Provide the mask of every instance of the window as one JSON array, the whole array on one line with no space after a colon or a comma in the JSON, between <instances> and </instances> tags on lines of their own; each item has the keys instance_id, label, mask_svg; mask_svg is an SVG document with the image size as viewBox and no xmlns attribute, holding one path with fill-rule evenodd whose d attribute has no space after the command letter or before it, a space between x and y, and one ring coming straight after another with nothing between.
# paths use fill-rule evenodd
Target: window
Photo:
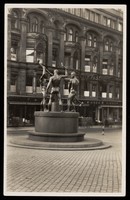
<instances>
[{"instance_id":1,"label":"window","mask_svg":"<svg viewBox=\"0 0 130 200\"><path fill-rule=\"evenodd\" d=\"M110 27L111 21L110 19L107 19L107 26Z\"/></svg>"},{"instance_id":2,"label":"window","mask_svg":"<svg viewBox=\"0 0 130 200\"><path fill-rule=\"evenodd\" d=\"M90 11L86 9L85 10L85 17L86 19L90 19Z\"/></svg>"},{"instance_id":3,"label":"window","mask_svg":"<svg viewBox=\"0 0 130 200\"><path fill-rule=\"evenodd\" d=\"M107 59L103 59L102 66L102 74L107 75L108 71L108 60Z\"/></svg>"},{"instance_id":4,"label":"window","mask_svg":"<svg viewBox=\"0 0 130 200\"><path fill-rule=\"evenodd\" d=\"M75 35L75 42L78 42L78 32L76 30Z\"/></svg>"},{"instance_id":5,"label":"window","mask_svg":"<svg viewBox=\"0 0 130 200\"><path fill-rule=\"evenodd\" d=\"M105 51L109 51L109 42L108 39L105 43Z\"/></svg>"},{"instance_id":6,"label":"window","mask_svg":"<svg viewBox=\"0 0 130 200\"><path fill-rule=\"evenodd\" d=\"M12 46L10 52L11 50L11 60L16 61L17 61L17 47L16 46Z\"/></svg>"},{"instance_id":7,"label":"window","mask_svg":"<svg viewBox=\"0 0 130 200\"><path fill-rule=\"evenodd\" d=\"M98 23L99 23L100 19L100 15L96 13L95 14L95 22Z\"/></svg>"},{"instance_id":8,"label":"window","mask_svg":"<svg viewBox=\"0 0 130 200\"><path fill-rule=\"evenodd\" d=\"M97 71L98 61L97 57L94 57L93 62L93 72L96 73Z\"/></svg>"},{"instance_id":9,"label":"window","mask_svg":"<svg viewBox=\"0 0 130 200\"><path fill-rule=\"evenodd\" d=\"M115 29L115 21L113 20L111 20L111 28Z\"/></svg>"},{"instance_id":10,"label":"window","mask_svg":"<svg viewBox=\"0 0 130 200\"><path fill-rule=\"evenodd\" d=\"M119 31L123 31L123 24L121 23L118 24L118 29Z\"/></svg>"},{"instance_id":11,"label":"window","mask_svg":"<svg viewBox=\"0 0 130 200\"><path fill-rule=\"evenodd\" d=\"M113 75L114 67L114 62L112 60L111 65L109 71L109 75Z\"/></svg>"},{"instance_id":12,"label":"window","mask_svg":"<svg viewBox=\"0 0 130 200\"><path fill-rule=\"evenodd\" d=\"M90 87L89 83L86 81L85 80L84 89L84 96L89 97L89 93Z\"/></svg>"},{"instance_id":13,"label":"window","mask_svg":"<svg viewBox=\"0 0 130 200\"><path fill-rule=\"evenodd\" d=\"M16 10L15 12L13 9L12 13L11 26L12 29L18 29L19 27L19 16Z\"/></svg>"},{"instance_id":14,"label":"window","mask_svg":"<svg viewBox=\"0 0 130 200\"><path fill-rule=\"evenodd\" d=\"M44 34L44 23L45 22L41 21L40 26L40 32Z\"/></svg>"},{"instance_id":15,"label":"window","mask_svg":"<svg viewBox=\"0 0 130 200\"><path fill-rule=\"evenodd\" d=\"M73 31L74 30L70 29L68 31L68 41L72 41L73 39Z\"/></svg>"},{"instance_id":16,"label":"window","mask_svg":"<svg viewBox=\"0 0 130 200\"><path fill-rule=\"evenodd\" d=\"M95 21L95 13L94 12L90 12L90 19L91 21Z\"/></svg>"},{"instance_id":17,"label":"window","mask_svg":"<svg viewBox=\"0 0 130 200\"><path fill-rule=\"evenodd\" d=\"M94 47L98 46L97 45L97 39L98 38L94 37Z\"/></svg>"},{"instance_id":18,"label":"window","mask_svg":"<svg viewBox=\"0 0 130 200\"><path fill-rule=\"evenodd\" d=\"M57 48L53 48L52 61L52 66L55 67L57 66L58 53L58 49Z\"/></svg>"},{"instance_id":19,"label":"window","mask_svg":"<svg viewBox=\"0 0 130 200\"><path fill-rule=\"evenodd\" d=\"M90 72L91 62L91 56L89 55L85 55L85 72Z\"/></svg>"},{"instance_id":20,"label":"window","mask_svg":"<svg viewBox=\"0 0 130 200\"><path fill-rule=\"evenodd\" d=\"M92 44L92 35L90 33L88 36L88 46L90 46L91 48Z\"/></svg>"},{"instance_id":21,"label":"window","mask_svg":"<svg viewBox=\"0 0 130 200\"><path fill-rule=\"evenodd\" d=\"M92 47L97 47L97 38L94 33L89 33L88 31L87 38L87 46Z\"/></svg>"},{"instance_id":22,"label":"window","mask_svg":"<svg viewBox=\"0 0 130 200\"><path fill-rule=\"evenodd\" d=\"M77 50L74 54L73 61L73 69L78 70L79 68L79 52Z\"/></svg>"},{"instance_id":23,"label":"window","mask_svg":"<svg viewBox=\"0 0 130 200\"><path fill-rule=\"evenodd\" d=\"M32 32L38 32L38 22L37 18L33 18L32 25Z\"/></svg>"},{"instance_id":24,"label":"window","mask_svg":"<svg viewBox=\"0 0 130 200\"><path fill-rule=\"evenodd\" d=\"M64 59L65 65L66 67L70 68L70 60L71 54L66 52L65 53Z\"/></svg>"},{"instance_id":25,"label":"window","mask_svg":"<svg viewBox=\"0 0 130 200\"><path fill-rule=\"evenodd\" d=\"M103 23L106 27L107 23L107 18L105 16L103 19Z\"/></svg>"},{"instance_id":26,"label":"window","mask_svg":"<svg viewBox=\"0 0 130 200\"><path fill-rule=\"evenodd\" d=\"M26 49L26 62L34 62L34 49Z\"/></svg>"},{"instance_id":27,"label":"window","mask_svg":"<svg viewBox=\"0 0 130 200\"><path fill-rule=\"evenodd\" d=\"M76 9L76 14L77 16L81 16L81 9Z\"/></svg>"},{"instance_id":28,"label":"window","mask_svg":"<svg viewBox=\"0 0 130 200\"><path fill-rule=\"evenodd\" d=\"M110 50L112 53L113 49L113 42L110 42Z\"/></svg>"}]
</instances>

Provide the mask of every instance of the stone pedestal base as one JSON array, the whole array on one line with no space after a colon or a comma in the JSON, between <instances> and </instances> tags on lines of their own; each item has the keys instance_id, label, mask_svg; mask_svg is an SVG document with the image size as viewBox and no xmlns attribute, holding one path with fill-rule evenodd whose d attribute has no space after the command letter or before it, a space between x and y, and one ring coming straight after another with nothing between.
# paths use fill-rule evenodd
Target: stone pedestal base
<instances>
[{"instance_id":1,"label":"stone pedestal base","mask_svg":"<svg viewBox=\"0 0 130 200\"><path fill-rule=\"evenodd\" d=\"M35 130L36 132L45 133L77 133L78 131L78 121L79 113L73 112L49 112L37 111L34 113L35 117Z\"/></svg>"},{"instance_id":2,"label":"stone pedestal base","mask_svg":"<svg viewBox=\"0 0 130 200\"><path fill-rule=\"evenodd\" d=\"M76 142L83 141L84 139L84 133L78 133L78 121L79 113L73 112L49 112L37 111L34 113L35 117L35 131L29 134L29 139L38 141L53 142Z\"/></svg>"}]
</instances>

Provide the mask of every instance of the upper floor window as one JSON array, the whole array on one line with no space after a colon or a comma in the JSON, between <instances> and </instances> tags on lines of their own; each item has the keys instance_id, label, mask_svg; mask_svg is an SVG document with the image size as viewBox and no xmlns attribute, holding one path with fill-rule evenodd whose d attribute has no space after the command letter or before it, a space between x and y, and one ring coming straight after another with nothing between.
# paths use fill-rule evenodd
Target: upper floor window
<instances>
[{"instance_id":1,"label":"upper floor window","mask_svg":"<svg viewBox=\"0 0 130 200\"><path fill-rule=\"evenodd\" d=\"M96 13L95 14L95 22L98 23L100 22L100 15Z\"/></svg>"},{"instance_id":2,"label":"upper floor window","mask_svg":"<svg viewBox=\"0 0 130 200\"><path fill-rule=\"evenodd\" d=\"M121 23L118 24L118 29L119 31L123 31L123 24Z\"/></svg>"},{"instance_id":3,"label":"upper floor window","mask_svg":"<svg viewBox=\"0 0 130 200\"><path fill-rule=\"evenodd\" d=\"M97 45L97 39L98 38L94 37L94 47L98 46Z\"/></svg>"},{"instance_id":4,"label":"upper floor window","mask_svg":"<svg viewBox=\"0 0 130 200\"><path fill-rule=\"evenodd\" d=\"M13 9L12 13L11 26L12 29L18 29L19 27L19 16L16 10L15 12Z\"/></svg>"},{"instance_id":5,"label":"upper floor window","mask_svg":"<svg viewBox=\"0 0 130 200\"><path fill-rule=\"evenodd\" d=\"M34 19L33 17L32 26L32 32L38 32L38 21L36 17Z\"/></svg>"},{"instance_id":6,"label":"upper floor window","mask_svg":"<svg viewBox=\"0 0 130 200\"><path fill-rule=\"evenodd\" d=\"M40 26L40 32L44 34L44 30L45 32L44 27L44 23L45 22L41 21Z\"/></svg>"},{"instance_id":7,"label":"upper floor window","mask_svg":"<svg viewBox=\"0 0 130 200\"><path fill-rule=\"evenodd\" d=\"M112 53L113 49L113 41L111 39L107 38L104 40L104 50L107 51L111 51Z\"/></svg>"},{"instance_id":8,"label":"upper floor window","mask_svg":"<svg viewBox=\"0 0 130 200\"><path fill-rule=\"evenodd\" d=\"M92 44L92 35L90 33L88 36L88 46L90 46L91 48Z\"/></svg>"},{"instance_id":9,"label":"upper floor window","mask_svg":"<svg viewBox=\"0 0 130 200\"><path fill-rule=\"evenodd\" d=\"M76 30L75 35L75 41L78 42L78 32Z\"/></svg>"},{"instance_id":10,"label":"upper floor window","mask_svg":"<svg viewBox=\"0 0 130 200\"><path fill-rule=\"evenodd\" d=\"M97 47L97 36L96 38L95 34L91 33L88 33L87 36L87 46L92 47Z\"/></svg>"},{"instance_id":11,"label":"upper floor window","mask_svg":"<svg viewBox=\"0 0 130 200\"><path fill-rule=\"evenodd\" d=\"M85 10L85 17L86 19L90 19L90 11L86 9Z\"/></svg>"},{"instance_id":12,"label":"upper floor window","mask_svg":"<svg viewBox=\"0 0 130 200\"><path fill-rule=\"evenodd\" d=\"M107 22L107 26L110 27L111 21L108 17Z\"/></svg>"},{"instance_id":13,"label":"upper floor window","mask_svg":"<svg viewBox=\"0 0 130 200\"><path fill-rule=\"evenodd\" d=\"M95 13L94 12L90 12L90 20L93 21L95 20Z\"/></svg>"},{"instance_id":14,"label":"upper floor window","mask_svg":"<svg viewBox=\"0 0 130 200\"><path fill-rule=\"evenodd\" d=\"M73 27L67 26L65 29L64 37L64 41L68 41L73 42L71 41L75 42L78 42L79 40L79 33L78 29L74 26Z\"/></svg>"},{"instance_id":15,"label":"upper floor window","mask_svg":"<svg viewBox=\"0 0 130 200\"><path fill-rule=\"evenodd\" d=\"M70 29L68 31L68 41L72 41L73 39L73 31L74 30Z\"/></svg>"},{"instance_id":16,"label":"upper floor window","mask_svg":"<svg viewBox=\"0 0 130 200\"><path fill-rule=\"evenodd\" d=\"M98 61L97 57L94 57L93 60L93 72L96 73L97 71Z\"/></svg>"}]
</instances>

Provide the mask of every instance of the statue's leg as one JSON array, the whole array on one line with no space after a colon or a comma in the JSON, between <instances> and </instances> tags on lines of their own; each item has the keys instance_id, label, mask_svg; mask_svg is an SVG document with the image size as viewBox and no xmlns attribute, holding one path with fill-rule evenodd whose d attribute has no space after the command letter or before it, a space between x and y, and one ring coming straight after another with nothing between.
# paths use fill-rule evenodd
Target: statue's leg
<instances>
[{"instance_id":1,"label":"statue's leg","mask_svg":"<svg viewBox=\"0 0 130 200\"><path fill-rule=\"evenodd\" d=\"M61 98L61 94L59 93L58 92L58 96L59 102L60 110L63 111L63 106Z\"/></svg>"},{"instance_id":2,"label":"statue's leg","mask_svg":"<svg viewBox=\"0 0 130 200\"><path fill-rule=\"evenodd\" d=\"M40 111L43 111L43 99L40 104Z\"/></svg>"},{"instance_id":3,"label":"statue's leg","mask_svg":"<svg viewBox=\"0 0 130 200\"><path fill-rule=\"evenodd\" d=\"M48 104L48 111L51 111L52 97L52 94L50 94L50 96Z\"/></svg>"},{"instance_id":4,"label":"statue's leg","mask_svg":"<svg viewBox=\"0 0 130 200\"><path fill-rule=\"evenodd\" d=\"M70 111L71 106L72 102L72 94L71 92L68 96L67 107L68 105L67 111Z\"/></svg>"},{"instance_id":5,"label":"statue's leg","mask_svg":"<svg viewBox=\"0 0 130 200\"><path fill-rule=\"evenodd\" d=\"M44 111L46 104L46 93L45 88L42 92L43 96L42 104L43 110Z\"/></svg>"}]
</instances>

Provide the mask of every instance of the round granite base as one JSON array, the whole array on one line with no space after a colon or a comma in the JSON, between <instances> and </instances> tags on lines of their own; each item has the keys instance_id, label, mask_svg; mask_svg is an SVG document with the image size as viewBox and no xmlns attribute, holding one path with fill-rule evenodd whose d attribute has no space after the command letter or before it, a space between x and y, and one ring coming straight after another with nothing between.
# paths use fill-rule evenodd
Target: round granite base
<instances>
[{"instance_id":1,"label":"round granite base","mask_svg":"<svg viewBox=\"0 0 130 200\"><path fill-rule=\"evenodd\" d=\"M26 135L22 136L15 136L9 141L8 145L16 147L25 148L33 149L46 150L52 150L69 151L73 150L77 151L88 150L98 150L105 149L111 147L111 145L109 144L104 143L100 140L91 138L87 138L80 142L53 142L35 141L30 139L29 136L25 136Z\"/></svg>"},{"instance_id":2,"label":"round granite base","mask_svg":"<svg viewBox=\"0 0 130 200\"><path fill-rule=\"evenodd\" d=\"M35 141L51 142L80 142L84 140L84 137L85 133L43 133L37 132L33 131L35 132L29 132L29 139Z\"/></svg>"}]
</instances>

